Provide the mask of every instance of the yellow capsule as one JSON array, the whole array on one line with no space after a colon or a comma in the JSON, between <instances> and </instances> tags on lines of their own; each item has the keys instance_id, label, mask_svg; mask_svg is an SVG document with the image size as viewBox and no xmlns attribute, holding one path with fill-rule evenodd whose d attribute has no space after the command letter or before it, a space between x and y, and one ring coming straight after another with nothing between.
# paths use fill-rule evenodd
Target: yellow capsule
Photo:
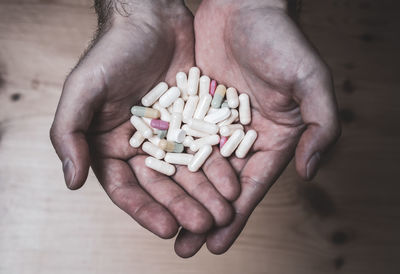
<instances>
[{"instance_id":1,"label":"yellow capsule","mask_svg":"<svg viewBox=\"0 0 400 274\"><path fill-rule=\"evenodd\" d=\"M226 93L226 87L223 85L218 85L215 91L215 93L212 100L211 105L214 108L220 108Z\"/></svg>"},{"instance_id":2,"label":"yellow capsule","mask_svg":"<svg viewBox=\"0 0 400 274\"><path fill-rule=\"evenodd\" d=\"M178 143L174 142L172 142L165 140L160 140L159 144L158 145L161 149L167 152L170 152L179 153L183 152L184 148L183 144Z\"/></svg>"},{"instance_id":3,"label":"yellow capsule","mask_svg":"<svg viewBox=\"0 0 400 274\"><path fill-rule=\"evenodd\" d=\"M133 106L131 109L131 113L136 116L148 118L156 119L160 117L160 112L157 110L156 109L139 106Z\"/></svg>"}]
</instances>

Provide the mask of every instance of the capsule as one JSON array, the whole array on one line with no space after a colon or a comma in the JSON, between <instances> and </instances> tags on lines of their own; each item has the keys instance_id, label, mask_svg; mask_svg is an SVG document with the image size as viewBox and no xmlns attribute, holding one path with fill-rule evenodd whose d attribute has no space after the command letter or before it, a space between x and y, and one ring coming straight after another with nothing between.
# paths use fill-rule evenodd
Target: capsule
<instances>
[{"instance_id":1,"label":"capsule","mask_svg":"<svg viewBox=\"0 0 400 274\"><path fill-rule=\"evenodd\" d=\"M176 76L176 80L177 86L180 90L181 92L181 96L184 101L186 101L188 98L188 83L187 76L185 72L178 72Z\"/></svg>"},{"instance_id":2,"label":"capsule","mask_svg":"<svg viewBox=\"0 0 400 274\"><path fill-rule=\"evenodd\" d=\"M194 140L192 136L188 135L187 135L184 140L182 144L185 146L183 147L190 147L190 146L193 142Z\"/></svg>"},{"instance_id":3,"label":"capsule","mask_svg":"<svg viewBox=\"0 0 400 274\"><path fill-rule=\"evenodd\" d=\"M147 157L145 160L145 165L150 168L164 174L168 176L172 176L175 172L176 170L174 166L164 161L159 160L153 157Z\"/></svg>"},{"instance_id":4,"label":"capsule","mask_svg":"<svg viewBox=\"0 0 400 274\"><path fill-rule=\"evenodd\" d=\"M168 85L164 82L161 82L157 85L144 96L141 100L142 105L146 107L148 107L155 103L168 89Z\"/></svg>"},{"instance_id":5,"label":"capsule","mask_svg":"<svg viewBox=\"0 0 400 274\"><path fill-rule=\"evenodd\" d=\"M152 119L150 123L150 126L157 129L162 130L167 130L169 127L169 123L165 121L157 119Z\"/></svg>"},{"instance_id":6,"label":"capsule","mask_svg":"<svg viewBox=\"0 0 400 274\"><path fill-rule=\"evenodd\" d=\"M175 100L179 98L180 94L180 92L179 88L175 87L172 87L160 97L159 102L160 106L166 108L170 106Z\"/></svg>"},{"instance_id":7,"label":"capsule","mask_svg":"<svg viewBox=\"0 0 400 274\"><path fill-rule=\"evenodd\" d=\"M197 172L201 167L210 155L212 152L212 147L209 145L205 145L207 146L203 146L194 156L190 162L188 166L189 171L193 172Z\"/></svg>"},{"instance_id":8,"label":"capsule","mask_svg":"<svg viewBox=\"0 0 400 274\"><path fill-rule=\"evenodd\" d=\"M244 133L243 130L239 129L238 129L229 137L227 141L221 149L220 152L223 157L227 157L231 156L234 151L237 147L243 138L244 137Z\"/></svg>"},{"instance_id":9,"label":"capsule","mask_svg":"<svg viewBox=\"0 0 400 274\"><path fill-rule=\"evenodd\" d=\"M197 94L198 90L200 74L200 72L199 68L195 67L193 67L189 70L188 79L188 92L189 96L193 95L192 96Z\"/></svg>"},{"instance_id":10,"label":"capsule","mask_svg":"<svg viewBox=\"0 0 400 274\"><path fill-rule=\"evenodd\" d=\"M196 119L203 119L207 113L208 109L209 111L211 100L212 102L212 97L210 94L206 93L206 94L200 96L200 98L195 112L193 118Z\"/></svg>"},{"instance_id":11,"label":"capsule","mask_svg":"<svg viewBox=\"0 0 400 274\"><path fill-rule=\"evenodd\" d=\"M205 118L204 116L204 121L211 123L217 123L222 121L228 118L231 114L231 112L229 108L225 107L225 108L218 109L218 110L210 114L208 114Z\"/></svg>"},{"instance_id":12,"label":"capsule","mask_svg":"<svg viewBox=\"0 0 400 274\"><path fill-rule=\"evenodd\" d=\"M142 146L142 150L151 156L155 157L157 159L163 159L165 156L165 152L157 146L155 145L150 142L144 142Z\"/></svg>"},{"instance_id":13,"label":"capsule","mask_svg":"<svg viewBox=\"0 0 400 274\"><path fill-rule=\"evenodd\" d=\"M161 140L160 137L157 136L153 136L147 139L153 144L157 146L158 146Z\"/></svg>"},{"instance_id":14,"label":"capsule","mask_svg":"<svg viewBox=\"0 0 400 274\"><path fill-rule=\"evenodd\" d=\"M167 152L170 152L179 153L183 152L184 148L183 144L178 143L165 140L160 140L158 144L159 147L163 150Z\"/></svg>"},{"instance_id":15,"label":"capsule","mask_svg":"<svg viewBox=\"0 0 400 274\"><path fill-rule=\"evenodd\" d=\"M227 102L229 107L232 108L237 108L239 105L239 99L237 91L235 88L230 87L230 88L227 89L226 94Z\"/></svg>"},{"instance_id":16,"label":"capsule","mask_svg":"<svg viewBox=\"0 0 400 274\"><path fill-rule=\"evenodd\" d=\"M183 99L182 98L178 98L173 104L172 112L181 113L183 112L184 106L185 104Z\"/></svg>"},{"instance_id":17,"label":"capsule","mask_svg":"<svg viewBox=\"0 0 400 274\"><path fill-rule=\"evenodd\" d=\"M157 134L157 129L152 127L151 126L151 120L153 119L142 117L141 117L144 122L152 129L152 133L155 134Z\"/></svg>"},{"instance_id":18,"label":"capsule","mask_svg":"<svg viewBox=\"0 0 400 274\"><path fill-rule=\"evenodd\" d=\"M212 80L210 83L209 94L212 96L214 96L217 85L217 84L216 80Z\"/></svg>"},{"instance_id":19,"label":"capsule","mask_svg":"<svg viewBox=\"0 0 400 274\"><path fill-rule=\"evenodd\" d=\"M171 130L171 128L168 132L167 137L169 133L170 139L169 141L172 141L178 143L183 143L184 140L186 136L186 131L182 129L177 129ZM168 141L168 136L167 139Z\"/></svg>"},{"instance_id":20,"label":"capsule","mask_svg":"<svg viewBox=\"0 0 400 274\"><path fill-rule=\"evenodd\" d=\"M156 133L158 138L163 139L167 136L167 130L157 130L157 131Z\"/></svg>"},{"instance_id":21,"label":"capsule","mask_svg":"<svg viewBox=\"0 0 400 274\"><path fill-rule=\"evenodd\" d=\"M182 114L180 113L174 113L171 115L169 129L167 135L167 140L170 141L174 141L173 135L172 134L177 130L181 128L182 118Z\"/></svg>"},{"instance_id":22,"label":"capsule","mask_svg":"<svg viewBox=\"0 0 400 274\"><path fill-rule=\"evenodd\" d=\"M166 153L164 160L168 163L172 164L183 165L188 165L192 159L193 157L193 155L192 154L184 153Z\"/></svg>"},{"instance_id":23,"label":"capsule","mask_svg":"<svg viewBox=\"0 0 400 274\"><path fill-rule=\"evenodd\" d=\"M201 97L207 94L209 94L209 90L210 82L211 81L209 77L205 75L204 75L200 77L199 84L199 97Z\"/></svg>"},{"instance_id":24,"label":"capsule","mask_svg":"<svg viewBox=\"0 0 400 274\"><path fill-rule=\"evenodd\" d=\"M136 116L132 116L130 119L130 121L135 128L141 133L143 137L148 138L152 137L153 133L152 129L140 118Z\"/></svg>"},{"instance_id":25,"label":"capsule","mask_svg":"<svg viewBox=\"0 0 400 274\"><path fill-rule=\"evenodd\" d=\"M157 110L156 109L139 106L133 106L131 109L131 113L136 116L142 117L151 118L155 119L160 117L160 112Z\"/></svg>"},{"instance_id":26,"label":"capsule","mask_svg":"<svg viewBox=\"0 0 400 274\"><path fill-rule=\"evenodd\" d=\"M221 135L222 136L229 136L233 134L238 129L242 130L245 128L240 124L230 124L232 125L222 126L219 131L219 132Z\"/></svg>"},{"instance_id":27,"label":"capsule","mask_svg":"<svg viewBox=\"0 0 400 274\"><path fill-rule=\"evenodd\" d=\"M229 108L228 101L226 100L225 99L222 103L220 108Z\"/></svg>"},{"instance_id":28,"label":"capsule","mask_svg":"<svg viewBox=\"0 0 400 274\"><path fill-rule=\"evenodd\" d=\"M145 137L138 131L136 131L130 139L130 141L129 142L132 147L136 148L140 147L140 146L143 142L145 139Z\"/></svg>"},{"instance_id":29,"label":"capsule","mask_svg":"<svg viewBox=\"0 0 400 274\"><path fill-rule=\"evenodd\" d=\"M232 109L231 112L230 116L226 119L218 123L217 125L220 127L227 125L230 125L231 124L238 118L239 114L237 110L236 109Z\"/></svg>"},{"instance_id":30,"label":"capsule","mask_svg":"<svg viewBox=\"0 0 400 274\"><path fill-rule=\"evenodd\" d=\"M161 116L160 115L161 120L169 122L170 120L170 114L167 109L160 106L159 102L156 102L152 107L160 112Z\"/></svg>"},{"instance_id":31,"label":"capsule","mask_svg":"<svg viewBox=\"0 0 400 274\"><path fill-rule=\"evenodd\" d=\"M239 97L239 103L240 101L239 108L239 113L240 123L244 125L246 125L250 124L251 120L250 103L249 96L246 94L241 94Z\"/></svg>"},{"instance_id":32,"label":"capsule","mask_svg":"<svg viewBox=\"0 0 400 274\"><path fill-rule=\"evenodd\" d=\"M183 116L183 122L187 123L193 116L194 113L196 109L197 103L198 105L199 97L197 96L189 96L182 114Z\"/></svg>"},{"instance_id":33,"label":"capsule","mask_svg":"<svg viewBox=\"0 0 400 274\"><path fill-rule=\"evenodd\" d=\"M227 136L221 136L219 144L219 148L221 149L225 144L227 142L228 138Z\"/></svg>"},{"instance_id":34,"label":"capsule","mask_svg":"<svg viewBox=\"0 0 400 274\"><path fill-rule=\"evenodd\" d=\"M212 102L211 101L211 106L214 108L220 108L224 98L226 92L226 88L224 85L220 84L221 85L218 85L215 91Z\"/></svg>"},{"instance_id":35,"label":"capsule","mask_svg":"<svg viewBox=\"0 0 400 274\"><path fill-rule=\"evenodd\" d=\"M188 125L190 128L203 132L210 134L215 134L218 132L219 128L218 126L212 123L207 122L202 120L196 119L191 119L190 121L189 119Z\"/></svg>"},{"instance_id":36,"label":"capsule","mask_svg":"<svg viewBox=\"0 0 400 274\"><path fill-rule=\"evenodd\" d=\"M257 137L257 132L254 130L249 130L245 135L238 148L236 149L235 153L236 157L240 158L244 158L247 154L250 149L254 143Z\"/></svg>"},{"instance_id":37,"label":"capsule","mask_svg":"<svg viewBox=\"0 0 400 274\"><path fill-rule=\"evenodd\" d=\"M186 135L194 137L198 137L199 138L208 136L209 134L206 133L201 131L190 128L187 124L186 124L182 126L182 128L186 133Z\"/></svg>"},{"instance_id":38,"label":"capsule","mask_svg":"<svg viewBox=\"0 0 400 274\"><path fill-rule=\"evenodd\" d=\"M219 143L220 139L219 135L209 135L209 136L197 139L198 140L193 141L193 142L190 146L190 150L192 150L194 152L198 151L200 148L206 145L215 145Z\"/></svg>"}]
</instances>

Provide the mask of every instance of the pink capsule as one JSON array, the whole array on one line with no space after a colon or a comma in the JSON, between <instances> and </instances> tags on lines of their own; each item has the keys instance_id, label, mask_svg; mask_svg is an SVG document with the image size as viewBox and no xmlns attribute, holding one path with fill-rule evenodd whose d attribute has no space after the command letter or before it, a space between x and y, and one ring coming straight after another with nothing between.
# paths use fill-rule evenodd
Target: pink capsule
<instances>
[{"instance_id":1,"label":"pink capsule","mask_svg":"<svg viewBox=\"0 0 400 274\"><path fill-rule=\"evenodd\" d=\"M220 147L220 149L224 146L228 139L228 137L226 136L221 136L219 145Z\"/></svg>"},{"instance_id":2,"label":"pink capsule","mask_svg":"<svg viewBox=\"0 0 400 274\"><path fill-rule=\"evenodd\" d=\"M212 80L210 83L210 87L209 92L213 97L217 86L217 84L216 80Z\"/></svg>"},{"instance_id":3,"label":"pink capsule","mask_svg":"<svg viewBox=\"0 0 400 274\"><path fill-rule=\"evenodd\" d=\"M165 121L157 119L152 119L150 125L151 127L162 130L167 130L169 127L169 123Z\"/></svg>"}]
</instances>

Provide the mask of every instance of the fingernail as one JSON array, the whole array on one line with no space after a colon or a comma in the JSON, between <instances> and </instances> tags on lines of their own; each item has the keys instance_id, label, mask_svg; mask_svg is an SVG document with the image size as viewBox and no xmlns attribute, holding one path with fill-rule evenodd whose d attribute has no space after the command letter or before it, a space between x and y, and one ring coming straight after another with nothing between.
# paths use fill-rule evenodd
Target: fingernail
<instances>
[{"instance_id":1,"label":"fingernail","mask_svg":"<svg viewBox=\"0 0 400 274\"><path fill-rule=\"evenodd\" d=\"M63 165L64 178L67 186L69 189L72 186L75 174L75 171L74 166L71 160L67 158L68 159L64 160Z\"/></svg>"},{"instance_id":2,"label":"fingernail","mask_svg":"<svg viewBox=\"0 0 400 274\"><path fill-rule=\"evenodd\" d=\"M307 165L307 180L311 180L315 175L317 171L320 160L320 154L321 153L317 152L313 154L313 155L310 159Z\"/></svg>"}]
</instances>

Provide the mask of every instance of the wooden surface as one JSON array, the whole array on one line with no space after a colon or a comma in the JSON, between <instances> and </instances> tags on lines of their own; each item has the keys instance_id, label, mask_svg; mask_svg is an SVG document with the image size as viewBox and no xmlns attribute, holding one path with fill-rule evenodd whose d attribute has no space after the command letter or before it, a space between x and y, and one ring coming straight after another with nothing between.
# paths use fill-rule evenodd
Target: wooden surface
<instances>
[{"instance_id":1,"label":"wooden surface","mask_svg":"<svg viewBox=\"0 0 400 274\"><path fill-rule=\"evenodd\" d=\"M109 200L92 174L83 189L72 193L64 186L61 166L49 142L48 133L64 79L89 41L95 28L94 10L90 9L91 0L0 0L0 274L117 273L206 273L210 274L269 273L273 274L330 273L367 274L371 273L400 274L400 134L400 80L398 66L400 42L399 33L398 1L339 0L335 1L304 0L301 21L305 31L332 68L344 129L343 136L334 151L325 158L322 170L312 183L301 182L291 164L252 216L240 238L227 254L220 256L211 255L204 247L197 256L187 260L180 259L173 253L173 240L160 240L143 229Z\"/></svg>"}]
</instances>

